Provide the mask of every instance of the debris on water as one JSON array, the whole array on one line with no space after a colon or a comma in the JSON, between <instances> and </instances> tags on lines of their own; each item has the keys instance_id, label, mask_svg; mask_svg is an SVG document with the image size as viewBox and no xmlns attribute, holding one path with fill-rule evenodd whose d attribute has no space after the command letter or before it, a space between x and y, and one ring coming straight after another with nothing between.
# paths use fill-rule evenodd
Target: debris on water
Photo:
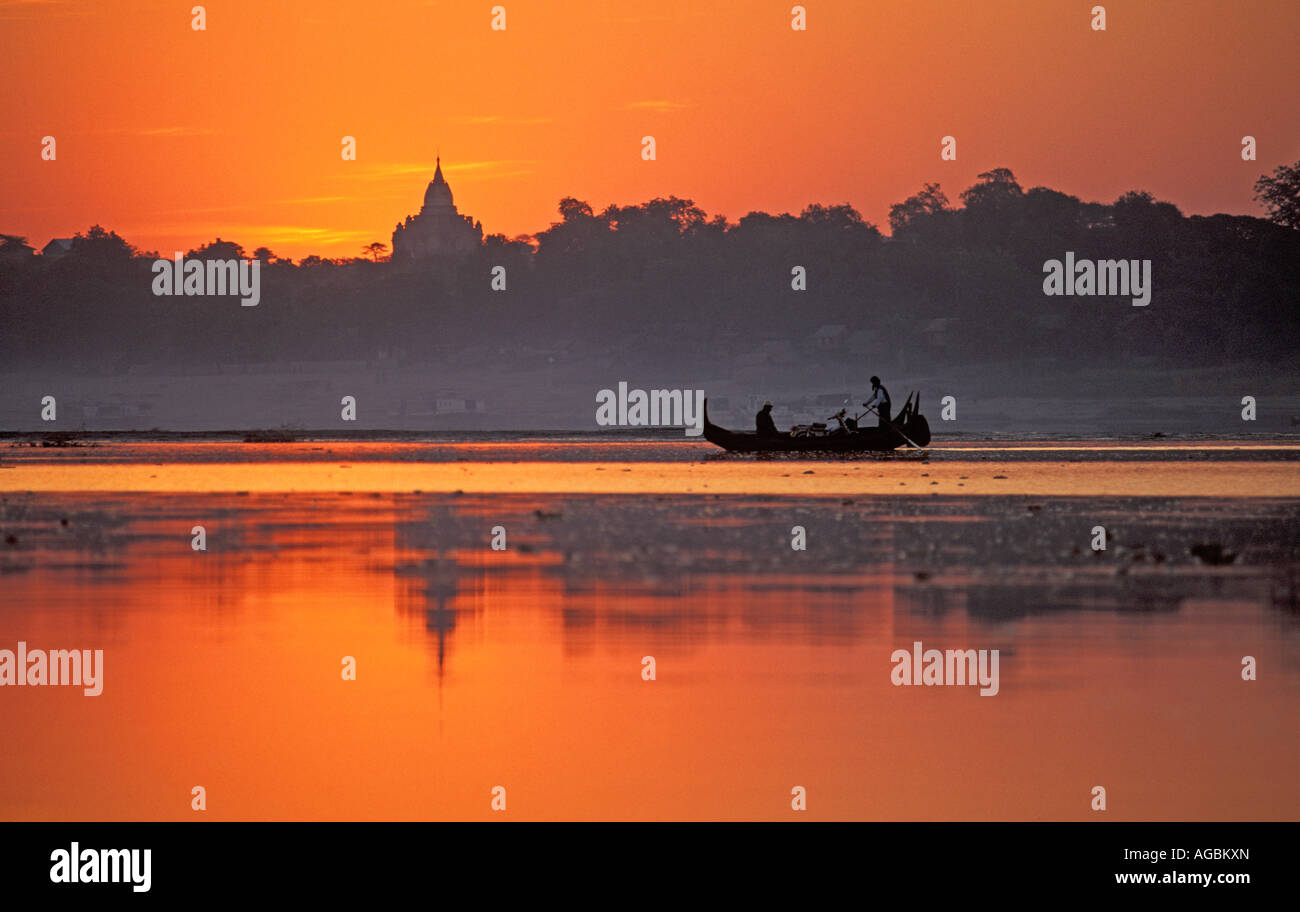
<instances>
[{"instance_id":1,"label":"debris on water","mask_svg":"<svg viewBox=\"0 0 1300 912\"><path fill-rule=\"evenodd\" d=\"M60 524L66 528L69 524L69 519L66 517L61 517Z\"/></svg>"},{"instance_id":2,"label":"debris on water","mask_svg":"<svg viewBox=\"0 0 1300 912\"><path fill-rule=\"evenodd\" d=\"M1297 597L1300 590L1297 586L1297 579L1294 569L1288 568L1284 573L1279 571L1275 575L1270 585L1270 599L1274 607L1295 612L1300 611L1300 601Z\"/></svg>"},{"instance_id":3,"label":"debris on water","mask_svg":"<svg viewBox=\"0 0 1300 912\"><path fill-rule=\"evenodd\" d=\"M17 545L18 541L17 537L11 533L5 535L5 543L9 545Z\"/></svg>"},{"instance_id":4,"label":"debris on water","mask_svg":"<svg viewBox=\"0 0 1300 912\"><path fill-rule=\"evenodd\" d=\"M286 429L263 429L249 431L244 435L243 442L250 443L273 443L296 442L296 437Z\"/></svg>"},{"instance_id":5,"label":"debris on water","mask_svg":"<svg viewBox=\"0 0 1300 912\"><path fill-rule=\"evenodd\" d=\"M1189 549L1191 554L1201 560L1204 564L1217 566L1234 563L1238 555L1234 552L1225 550L1222 544L1218 543L1195 544Z\"/></svg>"},{"instance_id":6,"label":"debris on water","mask_svg":"<svg viewBox=\"0 0 1300 912\"><path fill-rule=\"evenodd\" d=\"M71 432L49 432L41 436L39 443L40 447L83 447L91 445L75 435Z\"/></svg>"},{"instance_id":7,"label":"debris on water","mask_svg":"<svg viewBox=\"0 0 1300 912\"><path fill-rule=\"evenodd\" d=\"M1166 561L1166 555L1162 552L1155 548L1148 549L1146 545L1140 543L1130 544L1127 548L1121 545L1116 547L1116 556L1121 557L1127 556L1133 562L1145 562L1150 561L1158 564Z\"/></svg>"},{"instance_id":8,"label":"debris on water","mask_svg":"<svg viewBox=\"0 0 1300 912\"><path fill-rule=\"evenodd\" d=\"M562 514L556 511L548 511L539 508L534 511L535 516L540 520L555 519L560 518Z\"/></svg>"},{"instance_id":9,"label":"debris on water","mask_svg":"<svg viewBox=\"0 0 1300 912\"><path fill-rule=\"evenodd\" d=\"M855 502L851 499L845 499L841 501L841 505L845 506L853 504Z\"/></svg>"},{"instance_id":10,"label":"debris on water","mask_svg":"<svg viewBox=\"0 0 1300 912\"><path fill-rule=\"evenodd\" d=\"M801 474L815 474L814 470L806 470Z\"/></svg>"},{"instance_id":11,"label":"debris on water","mask_svg":"<svg viewBox=\"0 0 1300 912\"><path fill-rule=\"evenodd\" d=\"M1027 506L1027 510L1032 513L1038 512L1042 510L1042 505L1038 504L1031 504Z\"/></svg>"},{"instance_id":12,"label":"debris on water","mask_svg":"<svg viewBox=\"0 0 1300 912\"><path fill-rule=\"evenodd\" d=\"M1007 476L1003 475L995 475L994 474L993 479L1003 479L1003 480L1007 479Z\"/></svg>"},{"instance_id":13,"label":"debris on water","mask_svg":"<svg viewBox=\"0 0 1300 912\"><path fill-rule=\"evenodd\" d=\"M923 571L915 571L914 576L916 580L921 581L927 581L930 577L930 573Z\"/></svg>"}]
</instances>

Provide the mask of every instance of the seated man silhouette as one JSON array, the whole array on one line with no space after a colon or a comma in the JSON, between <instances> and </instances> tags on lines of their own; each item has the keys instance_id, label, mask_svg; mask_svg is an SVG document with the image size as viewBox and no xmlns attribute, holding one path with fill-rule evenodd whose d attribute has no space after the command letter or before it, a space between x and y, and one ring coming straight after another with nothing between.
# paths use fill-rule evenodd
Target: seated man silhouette
<instances>
[{"instance_id":1,"label":"seated man silhouette","mask_svg":"<svg viewBox=\"0 0 1300 912\"><path fill-rule=\"evenodd\" d=\"M758 435L764 437L769 437L780 436L780 433L776 427L773 419L771 413L773 406L771 402L767 401L756 415L756 427Z\"/></svg>"}]
</instances>

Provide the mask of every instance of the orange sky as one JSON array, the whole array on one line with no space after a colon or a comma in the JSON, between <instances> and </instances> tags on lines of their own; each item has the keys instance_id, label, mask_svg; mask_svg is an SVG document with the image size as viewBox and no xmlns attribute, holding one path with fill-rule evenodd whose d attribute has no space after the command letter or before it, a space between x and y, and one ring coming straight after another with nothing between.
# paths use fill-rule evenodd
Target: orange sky
<instances>
[{"instance_id":1,"label":"orange sky","mask_svg":"<svg viewBox=\"0 0 1300 912\"><path fill-rule=\"evenodd\" d=\"M734 220L752 210L797 212L810 202L849 202L883 228L890 205L936 179L952 199L984 169L1010 166L1025 187L1041 184L1105 202L1130 189L1145 189L1191 213L1260 213L1250 188L1260 174L1300 157L1299 5L1293 0L1127 0L1107 3L1108 31L1088 27L1093 0L807 0L808 31L792 31L788 0L496 0L508 10L506 32L489 29L491 0L280 0L207 2L207 32L191 30L190 0L0 0L0 232L25 235L36 247L101 222L144 249L188 249L217 235L285 255L354 256L369 241L389 242L394 223L418 209L438 149L460 210L481 220L486 233L529 234L553 222L558 198L572 194L600 207L675 193ZM1246 133L1258 138L1258 161L1242 162L1239 143ZM642 162L639 139L649 133L658 141L658 161ZM957 137L958 161L940 161L940 137ZM340 139L357 137L358 160L342 161ZM56 137L58 160L41 160L41 138Z\"/></svg>"}]
</instances>

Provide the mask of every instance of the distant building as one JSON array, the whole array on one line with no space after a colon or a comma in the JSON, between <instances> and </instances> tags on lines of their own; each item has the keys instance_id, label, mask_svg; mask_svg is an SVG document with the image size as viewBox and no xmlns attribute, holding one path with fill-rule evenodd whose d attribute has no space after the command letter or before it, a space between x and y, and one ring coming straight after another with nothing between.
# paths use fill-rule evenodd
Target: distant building
<instances>
[{"instance_id":1,"label":"distant building","mask_svg":"<svg viewBox=\"0 0 1300 912\"><path fill-rule=\"evenodd\" d=\"M946 347L955 341L959 320L955 318L936 318L930 320L922 331L927 342L932 346L941 348Z\"/></svg>"},{"instance_id":2,"label":"distant building","mask_svg":"<svg viewBox=\"0 0 1300 912\"><path fill-rule=\"evenodd\" d=\"M463 398L451 394L439 395L435 400L435 415L474 413L482 413L485 409L485 404L483 400Z\"/></svg>"},{"instance_id":3,"label":"distant building","mask_svg":"<svg viewBox=\"0 0 1300 912\"><path fill-rule=\"evenodd\" d=\"M480 223L460 214L454 204L452 192L441 171L439 158L436 162L435 173L427 188L422 207L417 215L407 217L404 222L397 225L392 237L392 261L416 261L465 257L482 245L483 233Z\"/></svg>"},{"instance_id":4,"label":"distant building","mask_svg":"<svg viewBox=\"0 0 1300 912\"><path fill-rule=\"evenodd\" d=\"M843 344L847 335L847 328L841 324L828 324L822 326L812 334L811 339L814 346L821 350L832 350L840 348Z\"/></svg>"},{"instance_id":5,"label":"distant building","mask_svg":"<svg viewBox=\"0 0 1300 912\"><path fill-rule=\"evenodd\" d=\"M65 255L71 251L73 243L73 238L53 238L41 250L41 255L52 259L56 259Z\"/></svg>"},{"instance_id":6,"label":"distant building","mask_svg":"<svg viewBox=\"0 0 1300 912\"><path fill-rule=\"evenodd\" d=\"M869 351L871 347L881 341L877 333L866 330L856 330L848 336L845 342L845 347L851 351L859 353L865 353Z\"/></svg>"}]
</instances>

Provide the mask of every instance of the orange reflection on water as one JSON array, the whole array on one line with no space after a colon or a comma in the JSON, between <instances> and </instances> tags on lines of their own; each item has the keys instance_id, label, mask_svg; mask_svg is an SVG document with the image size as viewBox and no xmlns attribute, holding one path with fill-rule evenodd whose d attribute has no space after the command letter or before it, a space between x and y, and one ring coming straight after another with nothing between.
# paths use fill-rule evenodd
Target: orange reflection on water
<instances>
[{"instance_id":1,"label":"orange reflection on water","mask_svg":"<svg viewBox=\"0 0 1300 912\"><path fill-rule=\"evenodd\" d=\"M680 462L384 462L359 459L337 462L211 462L158 464L89 462L70 457L16 462L0 472L0 492L96 491L171 492L432 492L565 494L570 493L619 494L623 493L826 496L850 495L945 494L1135 496L1300 497L1300 470L1295 462L1082 462L1060 463L985 461L981 462L729 460Z\"/></svg>"},{"instance_id":2,"label":"orange reflection on water","mask_svg":"<svg viewBox=\"0 0 1300 912\"><path fill-rule=\"evenodd\" d=\"M683 497L655 507L607 499L276 494L229 497L142 495L9 498L6 527L18 530L15 562L6 565L0 648L104 648L105 693L90 699L71 688L3 688L0 715L10 748L0 760L0 817L7 819L193 819L191 787L208 789L207 819L882 819L1087 818L1091 787L1108 787L1111 819L1292 819L1300 809L1294 713L1296 623L1252 598L1235 594L1182 599L1170 612L1036 612L1010 623L984 623L958 603L932 606L901 558L905 529L882 503L857 518L830 504L801 517L815 537L827 522L856 524L862 534L847 565L781 545L792 505L737 502L700 513ZM969 688L893 687L889 653L916 640L931 648L1001 649L1000 694L985 699ZM673 568L676 535L716 537L715 571ZM635 516L657 551L619 546L593 522ZM736 542L776 539L752 573L734 569L747 558ZM1255 655L1266 674L1248 684L1237 673L1242 655ZM499 522L509 530L509 551L487 548L489 528ZM189 529L206 523L209 552L191 551ZM507 814L490 811L490 789L507 787ZM790 810L790 789L808 789L808 811ZM343 656L356 657L358 680L341 680ZM657 680L640 678L644 656L656 657ZM1029 604L1047 591L1025 590Z\"/></svg>"}]
</instances>

